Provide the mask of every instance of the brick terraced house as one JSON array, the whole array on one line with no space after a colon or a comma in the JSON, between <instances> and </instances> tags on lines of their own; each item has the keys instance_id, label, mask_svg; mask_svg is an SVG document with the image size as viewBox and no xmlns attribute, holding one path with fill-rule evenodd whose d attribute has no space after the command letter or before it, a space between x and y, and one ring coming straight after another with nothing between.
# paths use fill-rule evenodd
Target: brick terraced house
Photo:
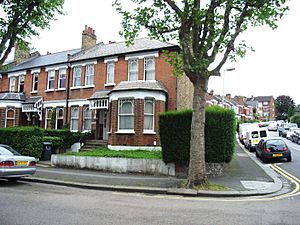
<instances>
[{"instance_id":1,"label":"brick terraced house","mask_svg":"<svg viewBox=\"0 0 300 225\"><path fill-rule=\"evenodd\" d=\"M135 40L134 45L128 46L123 42L119 43L111 42L107 44L100 43L96 44L96 38L95 31L91 28L86 26L82 34L82 48L44 55L35 54L32 58L25 57L21 62L2 74L0 81L0 127L28 125L37 125L46 129L50 128L51 112L55 112L55 128L60 129L67 123L72 131L92 132L94 139L106 142L110 148L121 149L127 146L147 146L151 148L160 145L158 130L158 113L191 106L192 91L191 84L186 76L179 78L173 76L171 67L164 59L162 54L164 50L179 52L179 46L146 38Z\"/></svg>"}]
</instances>

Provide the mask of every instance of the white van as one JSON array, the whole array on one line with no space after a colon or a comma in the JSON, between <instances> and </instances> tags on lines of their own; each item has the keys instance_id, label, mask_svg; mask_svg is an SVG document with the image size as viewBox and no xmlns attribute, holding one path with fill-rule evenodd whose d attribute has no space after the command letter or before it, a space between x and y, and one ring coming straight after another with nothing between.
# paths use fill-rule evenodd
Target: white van
<instances>
[{"instance_id":1,"label":"white van","mask_svg":"<svg viewBox=\"0 0 300 225\"><path fill-rule=\"evenodd\" d=\"M261 128L255 129L255 128L253 129L248 129L246 133L246 139L244 140L245 144L245 147L251 151L255 151L256 147L256 146L262 138L264 138L269 137L269 136L268 132L266 128Z\"/></svg>"},{"instance_id":2,"label":"white van","mask_svg":"<svg viewBox=\"0 0 300 225\"><path fill-rule=\"evenodd\" d=\"M259 129L259 125L256 123L244 123L239 125L239 139L242 144L245 144L246 134L249 129L253 130L255 129Z\"/></svg>"}]
</instances>

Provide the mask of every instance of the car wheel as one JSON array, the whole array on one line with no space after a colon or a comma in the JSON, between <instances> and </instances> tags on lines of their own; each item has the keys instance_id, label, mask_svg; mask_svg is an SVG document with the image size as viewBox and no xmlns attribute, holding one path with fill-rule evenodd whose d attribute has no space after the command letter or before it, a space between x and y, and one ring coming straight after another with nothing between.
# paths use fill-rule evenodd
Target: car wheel
<instances>
[{"instance_id":1,"label":"car wheel","mask_svg":"<svg viewBox=\"0 0 300 225\"><path fill-rule=\"evenodd\" d=\"M263 163L267 163L268 161L268 159L263 157L262 156L262 161Z\"/></svg>"},{"instance_id":2,"label":"car wheel","mask_svg":"<svg viewBox=\"0 0 300 225\"><path fill-rule=\"evenodd\" d=\"M287 159L287 162L291 162L292 158L293 157L289 156L285 159Z\"/></svg>"}]
</instances>

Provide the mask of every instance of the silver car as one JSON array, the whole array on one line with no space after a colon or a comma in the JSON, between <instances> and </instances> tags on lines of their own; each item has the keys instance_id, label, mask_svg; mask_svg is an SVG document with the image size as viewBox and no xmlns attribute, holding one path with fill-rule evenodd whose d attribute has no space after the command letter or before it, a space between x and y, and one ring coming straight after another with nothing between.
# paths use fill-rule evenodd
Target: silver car
<instances>
[{"instance_id":1,"label":"silver car","mask_svg":"<svg viewBox=\"0 0 300 225\"><path fill-rule=\"evenodd\" d=\"M36 159L33 157L23 156L20 154L15 150L9 146L0 144L0 179L6 179L12 181L18 180L19 178L24 176L33 175L36 171Z\"/></svg>"}]
</instances>

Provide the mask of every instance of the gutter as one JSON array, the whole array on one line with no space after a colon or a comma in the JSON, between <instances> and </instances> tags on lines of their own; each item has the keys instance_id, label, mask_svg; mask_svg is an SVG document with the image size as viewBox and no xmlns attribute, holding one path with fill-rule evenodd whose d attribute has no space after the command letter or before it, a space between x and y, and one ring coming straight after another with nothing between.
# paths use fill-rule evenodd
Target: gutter
<instances>
[{"instance_id":1,"label":"gutter","mask_svg":"<svg viewBox=\"0 0 300 225\"><path fill-rule=\"evenodd\" d=\"M68 54L67 57L67 63L68 75L66 87L66 109L65 124L69 123L68 122L69 106L69 102L70 88L70 84L71 70L71 66L70 62L71 54Z\"/></svg>"}]
</instances>

